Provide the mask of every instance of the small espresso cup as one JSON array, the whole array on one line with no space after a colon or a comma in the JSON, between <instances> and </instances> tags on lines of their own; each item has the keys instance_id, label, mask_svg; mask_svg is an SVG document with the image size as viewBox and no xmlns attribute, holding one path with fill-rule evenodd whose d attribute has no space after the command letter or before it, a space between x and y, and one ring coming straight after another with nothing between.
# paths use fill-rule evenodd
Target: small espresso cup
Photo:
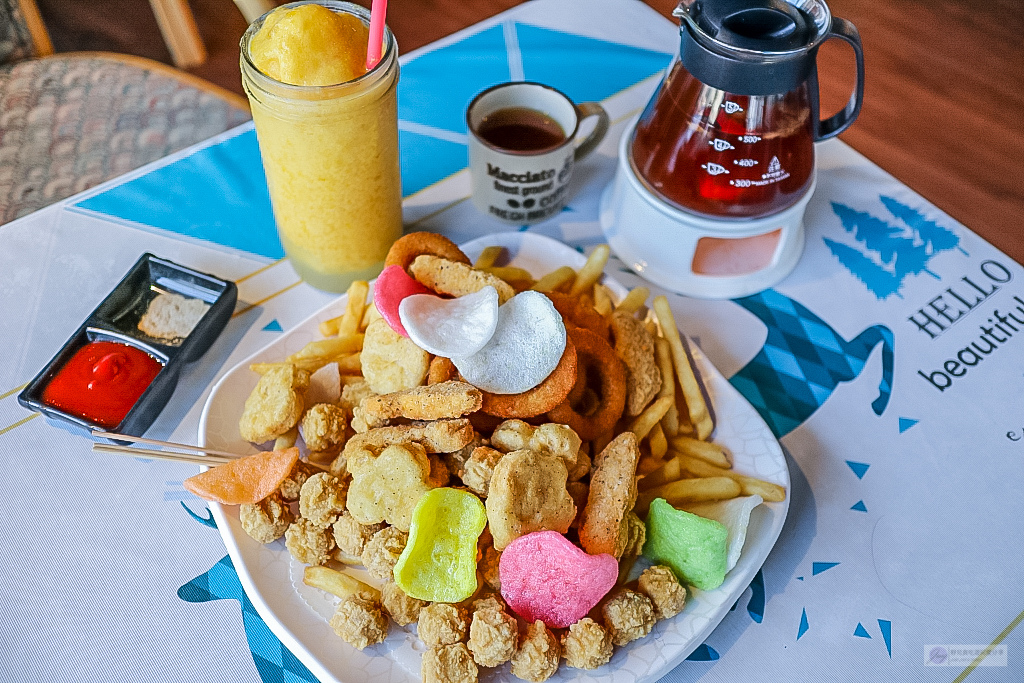
<instances>
[{"instance_id":1,"label":"small espresso cup","mask_svg":"<svg viewBox=\"0 0 1024 683\"><path fill-rule=\"evenodd\" d=\"M564 205L574 164L595 149L607 132L609 125L608 115L600 104L589 102L578 104L556 89L539 83L513 82L494 86L476 96L467 108L467 122L469 133L469 161L473 203L483 213L508 224L525 225L543 221L558 213ZM591 115L597 117L596 126L590 134L577 142L580 123Z\"/></svg>"}]
</instances>

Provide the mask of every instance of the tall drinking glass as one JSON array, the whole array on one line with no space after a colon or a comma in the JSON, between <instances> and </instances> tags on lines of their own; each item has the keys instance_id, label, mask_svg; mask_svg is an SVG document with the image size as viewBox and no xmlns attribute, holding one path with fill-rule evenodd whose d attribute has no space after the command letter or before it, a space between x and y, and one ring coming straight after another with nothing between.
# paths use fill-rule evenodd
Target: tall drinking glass
<instances>
[{"instance_id":1,"label":"tall drinking glass","mask_svg":"<svg viewBox=\"0 0 1024 683\"><path fill-rule=\"evenodd\" d=\"M280 239L295 270L309 284L324 291L344 292L354 279L371 279L381 271L386 252L402 232L401 193L398 145L396 89L399 75L396 40L390 30L385 30L381 62L363 75L344 83L321 86L292 85L275 80L255 67L249 45L269 14L252 23L241 40L240 62L243 87L248 95ZM334 0L310 0L335 12L353 14L368 26L370 12L355 4ZM295 2L274 11L284 11L310 2Z\"/></svg>"}]
</instances>

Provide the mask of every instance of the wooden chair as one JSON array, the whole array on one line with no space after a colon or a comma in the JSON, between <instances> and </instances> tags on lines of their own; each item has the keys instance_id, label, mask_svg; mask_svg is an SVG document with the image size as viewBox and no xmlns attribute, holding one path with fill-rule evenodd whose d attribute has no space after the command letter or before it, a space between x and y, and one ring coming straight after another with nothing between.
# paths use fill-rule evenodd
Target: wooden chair
<instances>
[{"instance_id":1,"label":"wooden chair","mask_svg":"<svg viewBox=\"0 0 1024 683\"><path fill-rule=\"evenodd\" d=\"M138 57L108 53L70 53L54 55L33 0L0 0L0 223L4 223L65 198L228 129L250 119L245 98L163 64Z\"/></svg>"}]
</instances>

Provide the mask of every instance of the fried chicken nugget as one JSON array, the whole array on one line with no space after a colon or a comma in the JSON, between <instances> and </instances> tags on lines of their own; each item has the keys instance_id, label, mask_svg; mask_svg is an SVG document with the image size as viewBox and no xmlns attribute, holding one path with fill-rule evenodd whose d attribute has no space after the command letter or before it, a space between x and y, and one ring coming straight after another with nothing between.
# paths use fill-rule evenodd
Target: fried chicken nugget
<instances>
[{"instance_id":1,"label":"fried chicken nugget","mask_svg":"<svg viewBox=\"0 0 1024 683\"><path fill-rule=\"evenodd\" d=\"M382 612L378 602L363 595L355 595L346 598L340 603L330 621L331 628L346 642L360 650L370 645L381 642L387 637L388 623L387 618Z\"/></svg>"},{"instance_id":2,"label":"fried chicken nugget","mask_svg":"<svg viewBox=\"0 0 1024 683\"><path fill-rule=\"evenodd\" d=\"M407 594L393 581L387 581L381 588L381 599L383 608L399 626L404 626L418 621L420 610L429 603L412 597Z\"/></svg>"},{"instance_id":3,"label":"fried chicken nugget","mask_svg":"<svg viewBox=\"0 0 1024 683\"><path fill-rule=\"evenodd\" d=\"M686 590L679 582L670 568L663 565L656 565L646 569L639 578L639 590L646 595L654 605L655 615L658 619L670 618L680 613L685 606L686 598Z\"/></svg>"},{"instance_id":4,"label":"fried chicken nugget","mask_svg":"<svg viewBox=\"0 0 1024 683\"><path fill-rule=\"evenodd\" d=\"M605 626L611 634L612 642L617 646L623 646L634 640L644 637L650 633L655 624L655 616L653 603L647 596L626 588L622 588L609 600L602 605L601 612L605 622Z\"/></svg>"},{"instance_id":5,"label":"fried chicken nugget","mask_svg":"<svg viewBox=\"0 0 1024 683\"><path fill-rule=\"evenodd\" d=\"M472 654L474 660L479 666L496 667L510 660L516 651L518 635L518 627L515 618L505 612L501 603L493 597L485 600L477 600L474 604L474 610L470 621L468 648Z\"/></svg>"},{"instance_id":6,"label":"fried chicken nugget","mask_svg":"<svg viewBox=\"0 0 1024 683\"><path fill-rule=\"evenodd\" d=\"M426 386L420 386L388 394L369 397L361 402L360 407L363 419L370 428L381 427L391 419L404 418L415 420L434 420L459 417L479 410L482 405L482 392L468 382L448 381Z\"/></svg>"},{"instance_id":7,"label":"fried chicken nugget","mask_svg":"<svg viewBox=\"0 0 1024 683\"><path fill-rule=\"evenodd\" d=\"M391 445L414 442L421 444L428 454L454 453L471 443L475 437L475 433L469 420L465 418L458 418L406 425L387 426L370 430L362 434L358 434L349 439L342 455L348 459L351 454L360 451L369 451L376 453Z\"/></svg>"},{"instance_id":8,"label":"fried chicken nugget","mask_svg":"<svg viewBox=\"0 0 1024 683\"><path fill-rule=\"evenodd\" d=\"M331 559L331 555L335 547L333 536L327 528L317 526L308 520L300 517L290 525L285 532L286 546L292 556L299 561L311 565L324 565Z\"/></svg>"},{"instance_id":9,"label":"fried chicken nugget","mask_svg":"<svg viewBox=\"0 0 1024 683\"><path fill-rule=\"evenodd\" d=\"M370 575L380 580L393 580L393 570L408 541L408 534L394 527L386 527L373 535L365 546L361 556L362 563Z\"/></svg>"},{"instance_id":10,"label":"fried chicken nugget","mask_svg":"<svg viewBox=\"0 0 1024 683\"><path fill-rule=\"evenodd\" d=\"M359 557L374 534L387 526L381 523L370 525L364 525L355 520L349 512L344 512L335 522L332 527L335 542L339 550L350 556Z\"/></svg>"},{"instance_id":11,"label":"fried chicken nugget","mask_svg":"<svg viewBox=\"0 0 1024 683\"><path fill-rule=\"evenodd\" d=\"M613 654L613 647L611 635L604 627L589 617L585 617L569 627L568 631L563 634L561 643L564 657L568 666L573 668L588 669L595 669L609 662Z\"/></svg>"},{"instance_id":12,"label":"fried chicken nugget","mask_svg":"<svg viewBox=\"0 0 1024 683\"><path fill-rule=\"evenodd\" d=\"M662 381L661 374L656 359L654 338L644 325L631 314L623 312L617 312L612 315L611 325L615 342L615 352L623 361L627 368L627 393L625 415L630 416L639 415L661 389Z\"/></svg>"},{"instance_id":13,"label":"fried chicken nugget","mask_svg":"<svg viewBox=\"0 0 1024 683\"><path fill-rule=\"evenodd\" d=\"M478 679L478 669L464 642L430 648L423 654L421 665L421 675L423 683L475 683Z\"/></svg>"},{"instance_id":14,"label":"fried chicken nugget","mask_svg":"<svg viewBox=\"0 0 1024 683\"><path fill-rule=\"evenodd\" d=\"M498 463L504 456L503 452L484 446L475 449L469 459L465 463L463 469L462 480L465 486L482 498L486 498L488 494L490 481L493 475L494 469Z\"/></svg>"},{"instance_id":15,"label":"fried chicken nugget","mask_svg":"<svg viewBox=\"0 0 1024 683\"><path fill-rule=\"evenodd\" d=\"M296 425L302 416L304 406L303 394L309 385L310 373L289 363L284 363L274 367L261 376L255 388L245 402L243 413L240 419L239 430L243 439L253 443L262 443L276 438Z\"/></svg>"},{"instance_id":16,"label":"fried chicken nugget","mask_svg":"<svg viewBox=\"0 0 1024 683\"><path fill-rule=\"evenodd\" d=\"M575 516L576 508L566 486L568 474L564 463L560 458L538 454L528 449L507 453L498 463L491 478L485 506L495 549L501 550L518 537L534 531L551 530L566 533Z\"/></svg>"},{"instance_id":17,"label":"fried chicken nugget","mask_svg":"<svg viewBox=\"0 0 1024 683\"><path fill-rule=\"evenodd\" d=\"M559 641L542 620L538 620L528 626L526 634L513 657L511 670L512 674L518 678L536 683L540 683L546 680L556 672L559 662L561 651Z\"/></svg>"},{"instance_id":18,"label":"fried chicken nugget","mask_svg":"<svg viewBox=\"0 0 1024 683\"><path fill-rule=\"evenodd\" d=\"M596 466L591 477L587 506L583 510L579 534L582 547L590 554L608 553L617 558L621 557L628 543L629 527L625 517L633 508L637 495L636 469L640 454L635 434L631 432L623 432L608 444L596 458Z\"/></svg>"},{"instance_id":19,"label":"fried chicken nugget","mask_svg":"<svg viewBox=\"0 0 1024 683\"><path fill-rule=\"evenodd\" d=\"M430 355L409 339L398 334L382 318L371 322L365 333L363 349L360 354L362 373L371 390L378 394L386 394L418 386L424 383L429 367Z\"/></svg>"},{"instance_id":20,"label":"fried chicken nugget","mask_svg":"<svg viewBox=\"0 0 1024 683\"><path fill-rule=\"evenodd\" d=\"M309 451L318 452L335 451L345 444L347 422L344 408L328 403L319 403L306 410L302 418L300 427L303 438Z\"/></svg>"},{"instance_id":21,"label":"fried chicken nugget","mask_svg":"<svg viewBox=\"0 0 1024 683\"><path fill-rule=\"evenodd\" d=\"M252 539L265 544L270 543L284 535L286 530L293 520L294 516L286 502L282 498L279 493L274 493L255 504L242 504L239 508L239 517L242 528Z\"/></svg>"},{"instance_id":22,"label":"fried chicken nugget","mask_svg":"<svg viewBox=\"0 0 1024 683\"><path fill-rule=\"evenodd\" d=\"M431 603L421 609L419 614L418 633L420 639L429 647L434 647L462 642L466 637L468 626L466 614L459 606L447 603Z\"/></svg>"},{"instance_id":23,"label":"fried chicken nugget","mask_svg":"<svg viewBox=\"0 0 1024 683\"><path fill-rule=\"evenodd\" d=\"M515 295L515 291L508 283L494 275L475 269L469 265L452 261L434 255L424 254L416 257L409 268L410 274L423 285L438 293L458 297L477 292L487 286L493 286L497 291L500 305L505 303Z\"/></svg>"},{"instance_id":24,"label":"fried chicken nugget","mask_svg":"<svg viewBox=\"0 0 1024 683\"><path fill-rule=\"evenodd\" d=\"M319 527L327 527L335 523L345 510L348 482L327 472L320 472L308 478L300 490L299 507L301 516Z\"/></svg>"}]
</instances>

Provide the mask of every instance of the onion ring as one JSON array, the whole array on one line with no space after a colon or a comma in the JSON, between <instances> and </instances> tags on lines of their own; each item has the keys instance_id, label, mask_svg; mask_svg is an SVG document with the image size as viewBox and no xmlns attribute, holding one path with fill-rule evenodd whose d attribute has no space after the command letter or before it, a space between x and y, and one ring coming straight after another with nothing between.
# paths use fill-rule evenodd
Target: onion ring
<instances>
[{"instance_id":1,"label":"onion ring","mask_svg":"<svg viewBox=\"0 0 1024 683\"><path fill-rule=\"evenodd\" d=\"M596 411L591 416L584 416L577 412L567 400L548 411L548 417L554 422L565 424L575 431L583 441L595 440L599 435L612 429L621 417L625 408L627 375L625 365L608 342L589 330L567 326L568 337L576 348L579 361L599 373L600 379L599 393L601 401Z\"/></svg>"},{"instance_id":2,"label":"onion ring","mask_svg":"<svg viewBox=\"0 0 1024 683\"><path fill-rule=\"evenodd\" d=\"M545 296L549 298L558 312L562 315L566 323L591 331L604 340L609 339L610 323L594 309L588 298L557 292L544 292Z\"/></svg>"},{"instance_id":3,"label":"onion ring","mask_svg":"<svg viewBox=\"0 0 1024 683\"><path fill-rule=\"evenodd\" d=\"M400 238L392 245L385 258L385 267L392 265L399 265L406 271L418 255L429 254L437 256L453 261L471 265L470 260L455 243L440 234L422 231L407 234Z\"/></svg>"},{"instance_id":4,"label":"onion ring","mask_svg":"<svg viewBox=\"0 0 1024 683\"><path fill-rule=\"evenodd\" d=\"M540 415L563 403L576 382L577 374L577 356L575 346L571 339L571 334L567 334L565 350L556 367L539 385L519 394L495 394L483 391L483 401L482 412L502 418L527 418ZM567 326L567 333L571 332L572 327Z\"/></svg>"}]
</instances>

